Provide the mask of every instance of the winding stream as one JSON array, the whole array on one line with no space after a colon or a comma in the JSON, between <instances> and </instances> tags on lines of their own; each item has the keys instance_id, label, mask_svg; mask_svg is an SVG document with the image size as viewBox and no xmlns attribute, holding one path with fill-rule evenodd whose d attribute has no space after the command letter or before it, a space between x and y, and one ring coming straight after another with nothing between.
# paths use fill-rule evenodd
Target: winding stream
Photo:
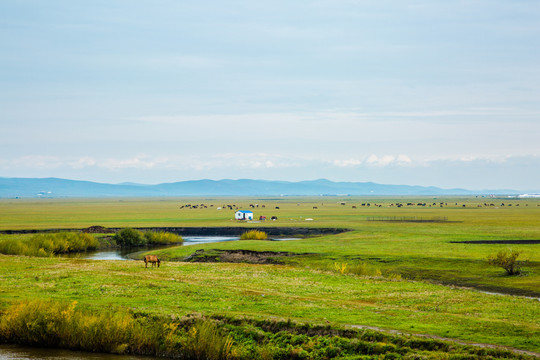
<instances>
[{"instance_id":1,"label":"winding stream","mask_svg":"<svg viewBox=\"0 0 540 360\"><path fill-rule=\"evenodd\" d=\"M144 247L133 249L134 248L126 249L115 249L101 250L93 252L88 252L81 254L73 255L76 257L81 259L102 260L132 260L128 255L138 252L153 249L166 248L171 246L164 246L162 247ZM239 236L184 236L184 246L211 243L231 241L235 241L239 240ZM175 247L179 245L171 245Z\"/></svg>"},{"instance_id":2,"label":"winding stream","mask_svg":"<svg viewBox=\"0 0 540 360\"><path fill-rule=\"evenodd\" d=\"M70 257L76 257L81 259L100 260L133 260L129 255L139 252L149 250L153 250L161 248L167 248L173 246L180 246L178 245L166 245L162 247L140 247L135 249L131 248L127 249L111 249L68 255ZM232 241L238 241L240 236L183 236L184 241L183 246ZM281 238L277 239L273 239L270 241L280 241L297 240L300 238Z\"/></svg>"}]
</instances>

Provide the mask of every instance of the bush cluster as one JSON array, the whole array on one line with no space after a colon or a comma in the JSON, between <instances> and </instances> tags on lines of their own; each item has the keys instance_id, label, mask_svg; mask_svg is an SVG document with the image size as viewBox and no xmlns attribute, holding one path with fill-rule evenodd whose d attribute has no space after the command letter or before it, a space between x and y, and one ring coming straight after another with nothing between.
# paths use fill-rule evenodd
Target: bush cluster
<instances>
[{"instance_id":1,"label":"bush cluster","mask_svg":"<svg viewBox=\"0 0 540 360\"><path fill-rule=\"evenodd\" d=\"M147 245L172 244L179 244L183 242L182 237L176 234L162 231L157 232L151 231L142 232L138 230L130 228L125 228L116 233L114 237L117 244L122 247L131 247Z\"/></svg>"},{"instance_id":2,"label":"bush cluster","mask_svg":"<svg viewBox=\"0 0 540 360\"><path fill-rule=\"evenodd\" d=\"M74 252L80 252L90 250L96 250L99 246L99 241L92 235L84 233L66 232L48 233L37 234L29 238L25 237L11 238L5 239L0 241L0 253L11 255L20 255L44 257Z\"/></svg>"},{"instance_id":3,"label":"bush cluster","mask_svg":"<svg viewBox=\"0 0 540 360\"><path fill-rule=\"evenodd\" d=\"M488 259L488 264L500 267L504 269L508 275L517 275L521 274L522 270L521 268L525 261L516 260L522 253L514 250L501 250L495 255L491 255Z\"/></svg>"},{"instance_id":4,"label":"bush cluster","mask_svg":"<svg viewBox=\"0 0 540 360\"><path fill-rule=\"evenodd\" d=\"M263 231L254 230L250 230L241 234L240 240L266 240L268 237L267 233Z\"/></svg>"}]
</instances>

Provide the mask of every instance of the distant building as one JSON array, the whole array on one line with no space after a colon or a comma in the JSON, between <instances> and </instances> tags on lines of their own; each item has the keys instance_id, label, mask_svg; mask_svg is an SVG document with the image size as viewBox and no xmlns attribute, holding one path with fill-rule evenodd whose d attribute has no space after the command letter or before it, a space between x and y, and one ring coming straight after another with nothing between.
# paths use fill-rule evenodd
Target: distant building
<instances>
[{"instance_id":1,"label":"distant building","mask_svg":"<svg viewBox=\"0 0 540 360\"><path fill-rule=\"evenodd\" d=\"M253 220L253 213L252 211L244 210L240 210L235 213L235 219L238 220Z\"/></svg>"}]
</instances>

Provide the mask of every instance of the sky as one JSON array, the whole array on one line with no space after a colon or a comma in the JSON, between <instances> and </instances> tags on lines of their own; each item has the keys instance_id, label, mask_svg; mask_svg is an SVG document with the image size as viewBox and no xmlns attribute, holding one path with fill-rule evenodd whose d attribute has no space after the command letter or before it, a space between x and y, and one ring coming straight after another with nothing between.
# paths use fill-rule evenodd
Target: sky
<instances>
[{"instance_id":1,"label":"sky","mask_svg":"<svg viewBox=\"0 0 540 360\"><path fill-rule=\"evenodd\" d=\"M113 183L132 182L150 184L202 179L255 179L297 181L324 178L335 181L434 186L446 188L540 190L540 2L536 0L410 0L233 1L113 0L0 0L0 177L55 177Z\"/></svg>"}]
</instances>

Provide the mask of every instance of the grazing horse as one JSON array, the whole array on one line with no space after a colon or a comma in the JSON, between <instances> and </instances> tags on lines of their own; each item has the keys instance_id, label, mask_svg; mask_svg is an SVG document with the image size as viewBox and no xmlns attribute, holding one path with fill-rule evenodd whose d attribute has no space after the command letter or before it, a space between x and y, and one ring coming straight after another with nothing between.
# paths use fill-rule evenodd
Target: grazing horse
<instances>
[{"instance_id":1,"label":"grazing horse","mask_svg":"<svg viewBox=\"0 0 540 360\"><path fill-rule=\"evenodd\" d=\"M160 260L157 256L153 255L146 255L143 260L145 263L145 265L146 269L149 262L153 265L151 266L154 267L157 263L157 267L160 267Z\"/></svg>"}]
</instances>

